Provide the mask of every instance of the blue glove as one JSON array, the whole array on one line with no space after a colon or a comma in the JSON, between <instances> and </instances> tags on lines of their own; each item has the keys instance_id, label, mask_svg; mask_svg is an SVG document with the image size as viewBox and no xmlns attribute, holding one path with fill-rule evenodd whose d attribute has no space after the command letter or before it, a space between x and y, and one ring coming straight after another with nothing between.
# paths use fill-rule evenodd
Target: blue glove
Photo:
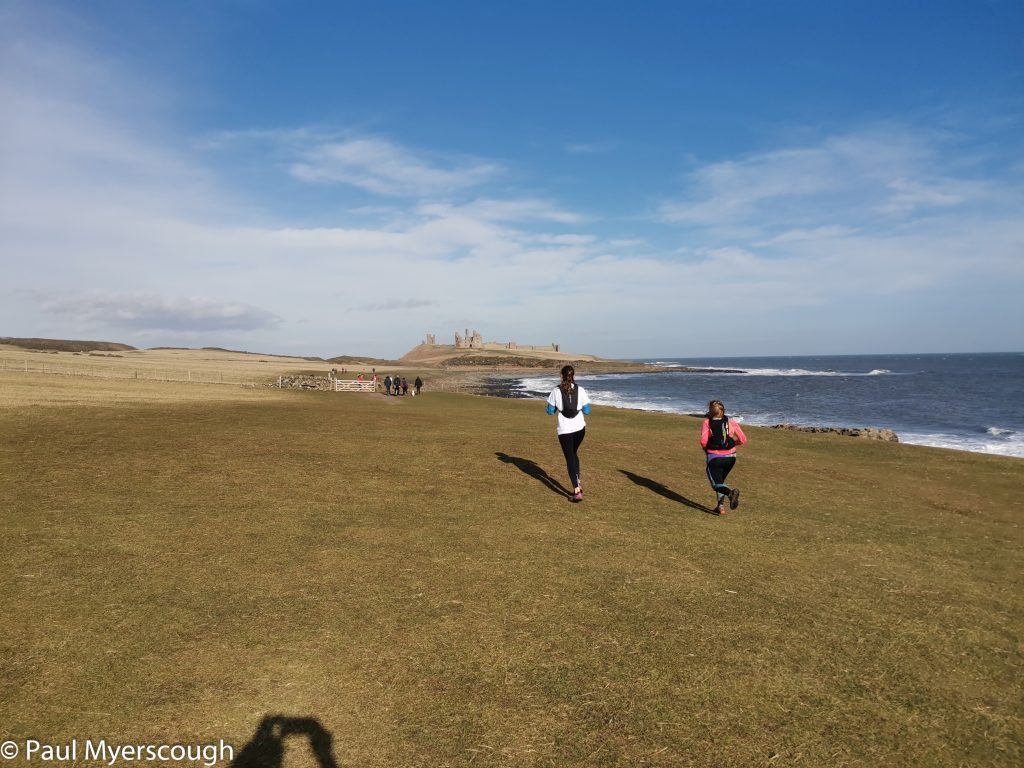
<instances>
[{"instance_id":1,"label":"blue glove","mask_svg":"<svg viewBox=\"0 0 1024 768\"><path fill-rule=\"evenodd\" d=\"M584 405L582 409L581 409L583 414L585 415L589 415L591 410L591 406L588 402L588 404Z\"/></svg>"},{"instance_id":2,"label":"blue glove","mask_svg":"<svg viewBox=\"0 0 1024 768\"><path fill-rule=\"evenodd\" d=\"M548 415L552 415L556 413L556 409L554 405L548 404L546 410Z\"/></svg>"}]
</instances>

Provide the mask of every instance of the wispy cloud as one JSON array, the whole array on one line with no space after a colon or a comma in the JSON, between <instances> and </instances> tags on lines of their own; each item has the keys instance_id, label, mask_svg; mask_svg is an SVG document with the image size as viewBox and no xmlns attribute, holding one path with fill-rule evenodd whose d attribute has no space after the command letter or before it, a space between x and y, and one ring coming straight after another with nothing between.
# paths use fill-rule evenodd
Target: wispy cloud
<instances>
[{"instance_id":1,"label":"wispy cloud","mask_svg":"<svg viewBox=\"0 0 1024 768\"><path fill-rule=\"evenodd\" d=\"M459 215L486 221L503 222L519 222L544 221L565 224L578 224L584 220L581 215L564 209L551 202L533 199L493 199L481 198L463 204L441 203L426 203L418 206L418 212L431 216L440 216Z\"/></svg>"},{"instance_id":2,"label":"wispy cloud","mask_svg":"<svg viewBox=\"0 0 1024 768\"><path fill-rule=\"evenodd\" d=\"M887 227L913 216L998 199L997 187L990 179L974 178L943 160L948 137L896 128L870 130L829 138L813 146L764 152L739 159L705 165L688 174L686 196L662 203L658 211L659 219L668 223L717 228L756 227L763 230L820 231L822 227L843 227L866 221Z\"/></svg>"},{"instance_id":3,"label":"wispy cloud","mask_svg":"<svg viewBox=\"0 0 1024 768\"><path fill-rule=\"evenodd\" d=\"M371 137L321 143L301 150L302 160L291 165L291 173L297 178L310 182L348 184L380 195L412 198L449 194L482 185L503 171L500 164L476 159L456 158L418 153L384 139Z\"/></svg>"},{"instance_id":4,"label":"wispy cloud","mask_svg":"<svg viewBox=\"0 0 1024 768\"><path fill-rule=\"evenodd\" d=\"M361 311L376 312L384 312L396 310L407 310L420 309L438 306L438 302L434 300L420 299L389 299L384 301L366 304L360 307Z\"/></svg>"},{"instance_id":5,"label":"wispy cloud","mask_svg":"<svg viewBox=\"0 0 1024 768\"><path fill-rule=\"evenodd\" d=\"M565 145L565 149L568 153L575 154L605 154L615 151L617 144L612 141L600 141L602 142L578 143L573 143Z\"/></svg>"},{"instance_id":6,"label":"wispy cloud","mask_svg":"<svg viewBox=\"0 0 1024 768\"><path fill-rule=\"evenodd\" d=\"M78 326L105 326L141 331L199 332L212 331L251 331L269 328L282 321L276 314L263 309L236 302L227 302L201 297L178 297L170 298L153 295L111 295L94 294L90 295L51 297L42 301L41 308L47 313L69 317Z\"/></svg>"},{"instance_id":7,"label":"wispy cloud","mask_svg":"<svg viewBox=\"0 0 1024 768\"><path fill-rule=\"evenodd\" d=\"M845 237L855 234L857 230L850 227L832 225L834 226L824 226L807 229L800 228L787 230L771 238L754 243L760 247L802 242L827 240Z\"/></svg>"}]
</instances>

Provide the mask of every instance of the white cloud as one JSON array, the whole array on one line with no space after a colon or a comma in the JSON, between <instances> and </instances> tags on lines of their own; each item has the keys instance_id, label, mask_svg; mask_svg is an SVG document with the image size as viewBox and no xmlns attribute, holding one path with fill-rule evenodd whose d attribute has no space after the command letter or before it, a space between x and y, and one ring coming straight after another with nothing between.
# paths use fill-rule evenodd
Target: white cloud
<instances>
[{"instance_id":1,"label":"white cloud","mask_svg":"<svg viewBox=\"0 0 1024 768\"><path fill-rule=\"evenodd\" d=\"M280 322L280 318L268 311L241 303L220 301L203 297L180 297L170 298L154 295L110 295L97 294L81 296L60 296L45 298L41 301L41 307L45 312L69 317L78 326L123 328L139 331L205 332L210 331L250 331L268 328Z\"/></svg>"},{"instance_id":2,"label":"white cloud","mask_svg":"<svg viewBox=\"0 0 1024 768\"><path fill-rule=\"evenodd\" d=\"M616 149L616 143L611 141L603 141L601 142L579 143L572 143L565 146L566 151L573 154L604 154L612 152Z\"/></svg>"},{"instance_id":3,"label":"white cloud","mask_svg":"<svg viewBox=\"0 0 1024 768\"><path fill-rule=\"evenodd\" d=\"M807 229L800 228L788 230L766 240L760 241L754 244L760 247L808 241L820 241L846 237L855 234L857 230L849 227L832 225L834 226L823 226Z\"/></svg>"},{"instance_id":4,"label":"white cloud","mask_svg":"<svg viewBox=\"0 0 1024 768\"><path fill-rule=\"evenodd\" d=\"M583 217L578 214L566 211L549 202L529 199L509 199L505 200L487 199L477 199L470 202L458 205L444 202L420 204L417 208L419 213L429 216L461 215L476 219L498 222L518 222L543 221L567 224L574 224L583 222Z\"/></svg>"},{"instance_id":5,"label":"white cloud","mask_svg":"<svg viewBox=\"0 0 1024 768\"><path fill-rule=\"evenodd\" d=\"M896 216L906 216L920 209L948 208L957 206L971 200L981 200L991 193L984 184L948 179L930 182L903 178L894 178L886 184L890 195L880 203L879 210L884 213Z\"/></svg>"},{"instance_id":6,"label":"white cloud","mask_svg":"<svg viewBox=\"0 0 1024 768\"><path fill-rule=\"evenodd\" d=\"M833 220L854 222L882 214L890 220L875 222L883 226L931 211L998 199L997 188L991 181L960 177L943 162L946 137L890 128L832 137L810 147L770 151L700 167L688 175L688 194L684 198L664 202L657 213L663 222L695 226L721 228L757 227L764 234L773 229L812 230L804 224L831 215Z\"/></svg>"},{"instance_id":7,"label":"white cloud","mask_svg":"<svg viewBox=\"0 0 1024 768\"><path fill-rule=\"evenodd\" d=\"M479 186L501 173L502 167L497 163L471 159L455 159L440 157L428 158L384 139L370 137L322 143L301 150L302 160L291 165L291 174L305 181L349 184L380 195L413 198L447 194Z\"/></svg>"}]
</instances>

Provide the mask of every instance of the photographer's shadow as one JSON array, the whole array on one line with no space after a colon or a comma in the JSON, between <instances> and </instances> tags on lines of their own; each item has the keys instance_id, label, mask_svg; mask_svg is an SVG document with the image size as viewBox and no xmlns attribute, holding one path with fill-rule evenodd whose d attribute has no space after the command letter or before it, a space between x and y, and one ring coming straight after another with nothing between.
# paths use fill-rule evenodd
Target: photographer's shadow
<instances>
[{"instance_id":1,"label":"photographer's shadow","mask_svg":"<svg viewBox=\"0 0 1024 768\"><path fill-rule=\"evenodd\" d=\"M669 500L679 503L696 510L711 514L715 514L715 510L711 509L689 499L659 483L649 478L641 476L627 470L621 469L619 471L636 484L648 489Z\"/></svg>"},{"instance_id":2,"label":"photographer's shadow","mask_svg":"<svg viewBox=\"0 0 1024 768\"><path fill-rule=\"evenodd\" d=\"M228 768L283 768L283 761L285 750L285 740L291 737L305 737L319 768L339 768L333 755L331 734L313 717L290 717L278 715L269 715L264 717L252 738L242 747L237 756L230 764Z\"/></svg>"},{"instance_id":3,"label":"photographer's shadow","mask_svg":"<svg viewBox=\"0 0 1024 768\"><path fill-rule=\"evenodd\" d=\"M565 488L534 461L520 457L511 456L501 452L495 452L496 457L501 461L507 464L512 464L524 473L540 482L551 490L568 498L572 497L572 492Z\"/></svg>"}]
</instances>

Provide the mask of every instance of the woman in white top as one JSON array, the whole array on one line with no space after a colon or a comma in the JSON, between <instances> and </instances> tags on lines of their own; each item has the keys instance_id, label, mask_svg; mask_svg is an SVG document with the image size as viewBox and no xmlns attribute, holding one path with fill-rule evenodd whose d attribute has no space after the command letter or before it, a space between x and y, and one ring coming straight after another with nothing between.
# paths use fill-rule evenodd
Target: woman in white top
<instances>
[{"instance_id":1,"label":"woman in white top","mask_svg":"<svg viewBox=\"0 0 1024 768\"><path fill-rule=\"evenodd\" d=\"M584 388L574 382L575 372L573 366L567 365L561 369L561 384L552 391L547 400L547 414L552 415L557 413L557 435L565 457L568 472L573 490L572 501L580 502L583 498L580 482L580 471L577 451L585 436L585 425L584 415L590 414L590 400Z\"/></svg>"}]
</instances>

